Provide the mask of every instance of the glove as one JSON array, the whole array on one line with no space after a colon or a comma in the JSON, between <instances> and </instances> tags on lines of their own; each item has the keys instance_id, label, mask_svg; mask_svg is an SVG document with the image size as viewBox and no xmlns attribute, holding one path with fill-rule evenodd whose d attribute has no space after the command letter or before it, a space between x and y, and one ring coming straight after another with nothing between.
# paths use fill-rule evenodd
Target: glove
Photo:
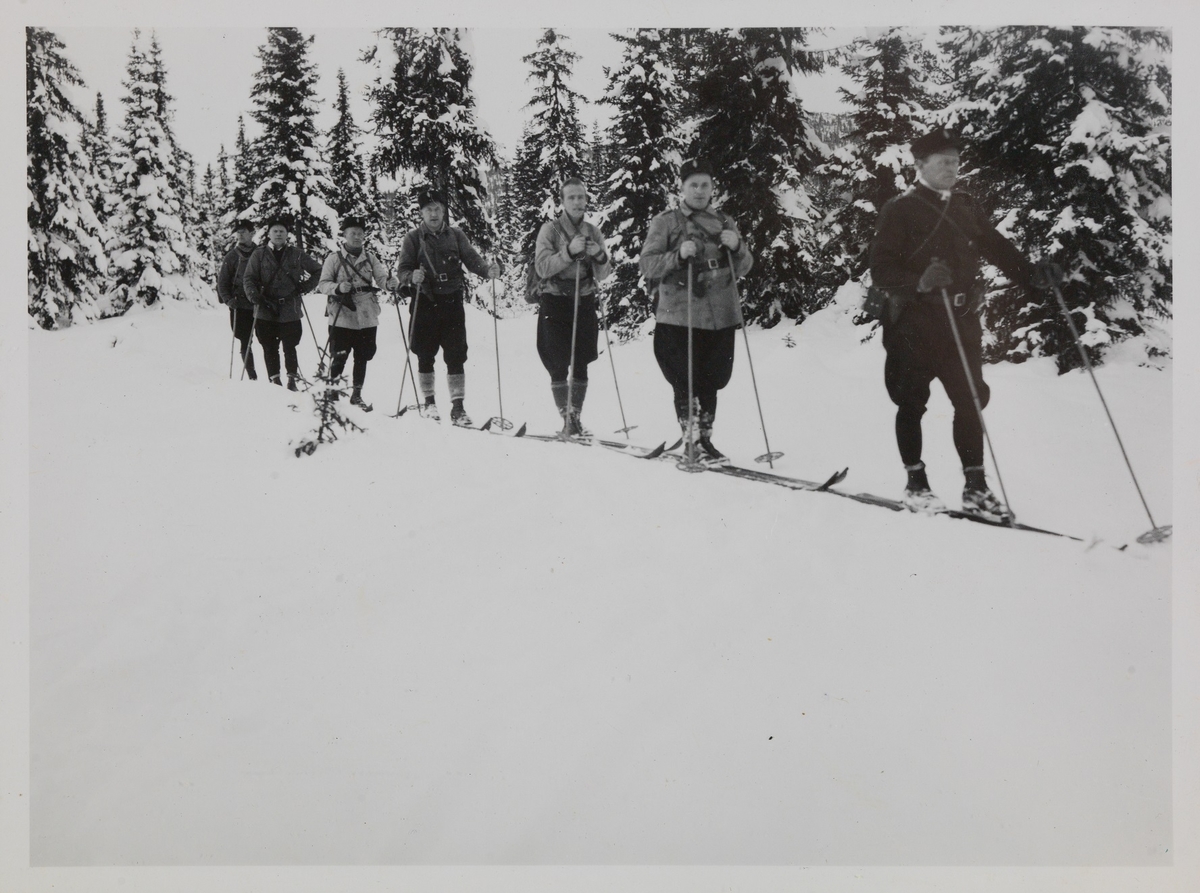
<instances>
[{"instance_id":1,"label":"glove","mask_svg":"<svg viewBox=\"0 0 1200 893\"><path fill-rule=\"evenodd\" d=\"M927 293L945 288L951 285L953 281L953 274L949 266L934 257L930 264L922 274L917 285L917 292Z\"/></svg>"},{"instance_id":2,"label":"glove","mask_svg":"<svg viewBox=\"0 0 1200 893\"><path fill-rule=\"evenodd\" d=\"M263 295L260 301L261 305L270 313L276 315L280 314L281 304L279 299L274 298Z\"/></svg>"},{"instance_id":3,"label":"glove","mask_svg":"<svg viewBox=\"0 0 1200 893\"><path fill-rule=\"evenodd\" d=\"M1033 288L1043 291L1048 291L1063 281L1064 277L1063 269L1057 264L1051 261L1043 260L1035 264L1031 280Z\"/></svg>"},{"instance_id":4,"label":"glove","mask_svg":"<svg viewBox=\"0 0 1200 893\"><path fill-rule=\"evenodd\" d=\"M355 299L353 295L348 293L335 295L336 302L342 307L352 312L356 312L357 308Z\"/></svg>"}]
</instances>

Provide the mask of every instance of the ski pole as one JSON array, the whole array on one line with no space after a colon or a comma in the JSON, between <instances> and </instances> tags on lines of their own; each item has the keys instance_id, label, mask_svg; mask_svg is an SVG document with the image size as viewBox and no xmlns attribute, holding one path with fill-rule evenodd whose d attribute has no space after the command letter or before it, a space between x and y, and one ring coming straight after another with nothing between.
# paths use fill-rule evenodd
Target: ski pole
<instances>
[{"instance_id":1,"label":"ski pole","mask_svg":"<svg viewBox=\"0 0 1200 893\"><path fill-rule=\"evenodd\" d=\"M697 459L694 435L695 416L694 407L694 375L692 314L693 292L693 264L690 257L687 266L687 368L688 390L688 409L686 437L682 458L675 464L679 469L691 472L699 472L704 470L704 465Z\"/></svg>"},{"instance_id":2,"label":"ski pole","mask_svg":"<svg viewBox=\"0 0 1200 893\"><path fill-rule=\"evenodd\" d=\"M251 332L248 337L246 348L243 357L243 361L242 372L239 380L243 380L246 374L250 356L251 356L252 344L257 332L257 317L255 314L252 318ZM250 313L256 313L253 309ZM264 353L264 364L265 362L265 351Z\"/></svg>"},{"instance_id":3,"label":"ski pole","mask_svg":"<svg viewBox=\"0 0 1200 893\"><path fill-rule=\"evenodd\" d=\"M965 349L953 311L951 301L945 287L941 287L941 293L952 331L976 412L993 463L1009 520L1015 520L1015 515L1012 511L1003 482L1002 477L983 415L982 406L970 367Z\"/></svg>"},{"instance_id":4,"label":"ski pole","mask_svg":"<svg viewBox=\"0 0 1200 893\"><path fill-rule=\"evenodd\" d=\"M773 470L773 460L780 458L785 454L781 452L772 452L770 447L753 365L747 329L742 312L740 295L737 285L737 278L731 249L726 248L727 256L734 290L739 322L743 332L745 345L758 412L767 452L763 455L756 457L757 462L766 461Z\"/></svg>"},{"instance_id":5,"label":"ski pole","mask_svg":"<svg viewBox=\"0 0 1200 893\"><path fill-rule=\"evenodd\" d=\"M618 404L623 426L618 433L625 433L627 440L629 439L629 432L638 426L629 426L626 422L615 369L615 362L613 358L612 347L604 308L598 299L597 304L597 312L599 313L606 340L607 349L610 360Z\"/></svg>"},{"instance_id":6,"label":"ski pole","mask_svg":"<svg viewBox=\"0 0 1200 893\"><path fill-rule=\"evenodd\" d=\"M409 349L409 342L406 334L398 299L395 305L396 307L401 336L405 347L405 364L408 376L414 380L414 393L417 387L411 367L411 357ZM402 385L400 395L401 402L405 383L405 373L402 369ZM397 412L397 416L403 413L398 406Z\"/></svg>"},{"instance_id":7,"label":"ski pole","mask_svg":"<svg viewBox=\"0 0 1200 893\"><path fill-rule=\"evenodd\" d=\"M567 411L564 417L563 437L570 437L570 419L574 408L573 399L576 338L580 297L580 274L581 266L580 262L576 260L574 296L574 305L569 366L568 373L568 392Z\"/></svg>"},{"instance_id":8,"label":"ski pole","mask_svg":"<svg viewBox=\"0 0 1200 893\"><path fill-rule=\"evenodd\" d=\"M496 305L496 290L495 279L492 278L492 311L494 326L494 338L496 358L498 399L500 415L489 421L493 423L498 423L500 430L508 430L512 428L512 423L504 418L503 411L501 380L501 371L499 353L498 328L498 315Z\"/></svg>"},{"instance_id":9,"label":"ski pole","mask_svg":"<svg viewBox=\"0 0 1200 893\"><path fill-rule=\"evenodd\" d=\"M338 301L338 308L335 312L335 315L330 327L325 347L319 349L317 376L319 379L323 374L325 356L332 340L333 330L336 326L343 305ZM305 315L307 319L307 312L305 308ZM310 323L310 330L312 330L311 321ZM304 306L302 298L301 305ZM314 342L316 341L314 332Z\"/></svg>"},{"instance_id":10,"label":"ski pole","mask_svg":"<svg viewBox=\"0 0 1200 893\"><path fill-rule=\"evenodd\" d=\"M419 306L419 301L421 290L418 283L413 299L412 308L408 330L408 336L404 338L404 329L398 303L397 308L398 318L401 318L401 328L405 343L406 351L406 361L408 365L409 376L412 377L411 362L407 355L410 351L410 346ZM392 417L397 418L403 415L406 410L402 408L403 395L405 384L405 378L402 373L402 382L396 412ZM414 393L419 397L417 393L417 384L414 377Z\"/></svg>"},{"instance_id":11,"label":"ski pole","mask_svg":"<svg viewBox=\"0 0 1200 893\"><path fill-rule=\"evenodd\" d=\"M1138 494L1152 526L1152 530L1138 537L1139 542L1147 543L1160 541L1171 535L1172 525L1159 526L1155 521L1135 474L1133 468L1118 431L1115 422L1096 378L1093 367L1080 339L1079 334L1057 282L1051 282L1052 286L1061 310L1067 322L1079 354L1096 390Z\"/></svg>"},{"instance_id":12,"label":"ski pole","mask_svg":"<svg viewBox=\"0 0 1200 893\"><path fill-rule=\"evenodd\" d=\"M232 332L231 339L230 361L229 374L229 379L232 380L233 360L234 360L236 337L236 313L235 309L230 307L231 319L231 328Z\"/></svg>"}]
</instances>

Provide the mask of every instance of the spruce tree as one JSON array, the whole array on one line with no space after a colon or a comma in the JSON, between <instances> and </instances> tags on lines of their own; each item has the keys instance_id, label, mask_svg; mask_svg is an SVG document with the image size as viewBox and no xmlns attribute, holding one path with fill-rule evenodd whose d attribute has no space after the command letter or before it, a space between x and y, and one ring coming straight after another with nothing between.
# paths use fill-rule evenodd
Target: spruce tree
<instances>
[{"instance_id":1,"label":"spruce tree","mask_svg":"<svg viewBox=\"0 0 1200 893\"><path fill-rule=\"evenodd\" d=\"M109 248L115 270L115 283L103 312L107 315L120 315L136 303L153 304L163 297L204 300L205 288L195 277L199 258L189 241L185 225L184 176L179 170L181 155L170 134L171 106L165 90L165 72L160 58L143 46L141 33L135 29L126 71L124 103L125 117L114 160L115 208L112 223L114 235Z\"/></svg>"},{"instance_id":2,"label":"spruce tree","mask_svg":"<svg viewBox=\"0 0 1200 893\"><path fill-rule=\"evenodd\" d=\"M552 29L545 29L537 42L537 49L521 60L531 68L527 78L535 84L532 98L526 107L533 111L523 135L514 166L514 192L515 230L520 241L512 247L520 256L530 255L533 251L538 223L554 216L559 200L559 191L565 178L585 176L584 139L578 115L578 102L583 98L568 85L574 64L580 57L565 47L566 37Z\"/></svg>"},{"instance_id":3,"label":"spruce tree","mask_svg":"<svg viewBox=\"0 0 1200 893\"><path fill-rule=\"evenodd\" d=\"M60 328L95 315L95 301L102 288L108 261L105 245L111 235L95 209L100 196L92 161L81 142L87 126L82 115L67 96L65 88L84 85L76 67L63 55L64 45L56 35L44 28L26 28L28 245L27 252L27 293L29 314L42 328Z\"/></svg>"},{"instance_id":4,"label":"spruce tree","mask_svg":"<svg viewBox=\"0 0 1200 893\"><path fill-rule=\"evenodd\" d=\"M216 272L227 248L227 230L222 222L221 203L222 197L212 165L207 165L195 200L196 216L195 229L197 250L202 262L202 273L207 280L215 283Z\"/></svg>"},{"instance_id":5,"label":"spruce tree","mask_svg":"<svg viewBox=\"0 0 1200 893\"><path fill-rule=\"evenodd\" d=\"M308 59L308 48L313 40L294 28L269 28L267 41L256 52L262 66L255 74L251 96L255 107L251 114L263 130L253 149L258 180L254 190L253 217L259 221L276 214L290 215L294 222L293 237L304 250L315 251L320 247L334 247L338 223L336 214L326 203L333 187L329 177L329 165L322 156L316 122L319 101L316 90L318 77L315 64Z\"/></svg>"},{"instance_id":6,"label":"spruce tree","mask_svg":"<svg viewBox=\"0 0 1200 893\"><path fill-rule=\"evenodd\" d=\"M373 106L371 120L378 143L371 160L372 171L413 188L417 182L429 183L447 193L451 221L462 229L475 246L485 253L493 249L496 239L495 223L485 212L486 187L480 172L497 163L494 143L475 118L475 101L470 85L473 65L462 45L460 29L387 28L377 32L391 50L379 45L368 50L363 58L374 63L378 71L368 94Z\"/></svg>"},{"instance_id":7,"label":"spruce tree","mask_svg":"<svg viewBox=\"0 0 1200 893\"><path fill-rule=\"evenodd\" d=\"M232 226L232 216L230 212L232 205L232 183L229 171L229 157L223 142L219 148L216 171L217 183L217 207L222 224L227 227Z\"/></svg>"},{"instance_id":8,"label":"spruce tree","mask_svg":"<svg viewBox=\"0 0 1200 893\"><path fill-rule=\"evenodd\" d=\"M814 275L813 231L817 221L804 181L823 159L823 149L813 133L807 115L792 83L796 76L821 70L824 56L805 51L806 28L704 30L690 33L682 59L687 66L686 89L693 136L687 154L709 158L718 173L721 207L735 219L755 256L755 266L741 284L746 319L772 325L785 316L798 320L819 307L822 292Z\"/></svg>"},{"instance_id":9,"label":"spruce tree","mask_svg":"<svg viewBox=\"0 0 1200 893\"><path fill-rule=\"evenodd\" d=\"M650 316L650 297L641 278L638 262L651 218L666 209L677 190L677 173L683 150L676 128L683 98L668 51L674 36L659 29L640 29L629 34L613 34L624 46L622 61L616 69L607 72L608 84L601 102L614 107L614 116L608 132L611 173L603 187L604 200L596 218L606 236L615 272L606 284L608 322L619 332L628 334Z\"/></svg>"},{"instance_id":10,"label":"spruce tree","mask_svg":"<svg viewBox=\"0 0 1200 893\"><path fill-rule=\"evenodd\" d=\"M368 185L364 160L359 151L360 129L356 126L350 109L349 92L344 70L339 69L337 74L338 88L334 107L338 117L327 136L327 155L330 165L330 176L333 186L329 201L330 207L341 217L351 214L362 216L373 220L377 215L376 203Z\"/></svg>"},{"instance_id":11,"label":"spruce tree","mask_svg":"<svg viewBox=\"0 0 1200 893\"><path fill-rule=\"evenodd\" d=\"M253 217L254 207L254 194L261 179L258 161L253 145L247 140L243 116L239 116L233 168L233 178L230 185L230 209L233 213L229 224L234 220L244 218L254 219L256 223L261 221Z\"/></svg>"},{"instance_id":12,"label":"spruce tree","mask_svg":"<svg viewBox=\"0 0 1200 893\"><path fill-rule=\"evenodd\" d=\"M844 136L846 144L836 149L818 172L828 180L834 206L822 226L821 266L831 292L848 280L859 281L867 273L870 247L881 207L907 187L912 171L908 145L930 127L929 111L939 105L927 86L929 55L922 52L914 37L900 28L890 28L873 40L860 40L851 47L841 69L853 81L855 89L840 88L841 95L851 110L852 126ZM838 123L827 118L822 124L828 136L837 137Z\"/></svg>"},{"instance_id":13,"label":"spruce tree","mask_svg":"<svg viewBox=\"0 0 1200 893\"><path fill-rule=\"evenodd\" d=\"M1093 356L1115 340L1141 332L1148 320L1171 312L1170 101L1164 88L1169 84L1169 36L1161 31L1131 28L1077 27L1006 27L987 31L959 28L947 30L944 49L953 61L954 89L960 99L946 108L945 121L962 132L968 144L963 158L972 191L992 207L1013 240L1033 255L1052 259L1064 267L1068 280L1061 289ZM995 339L989 355L1017 360L1038 355L1055 356L1061 372L1081 364L1068 328L1052 295L1026 295L1002 284L984 319Z\"/></svg>"}]
</instances>

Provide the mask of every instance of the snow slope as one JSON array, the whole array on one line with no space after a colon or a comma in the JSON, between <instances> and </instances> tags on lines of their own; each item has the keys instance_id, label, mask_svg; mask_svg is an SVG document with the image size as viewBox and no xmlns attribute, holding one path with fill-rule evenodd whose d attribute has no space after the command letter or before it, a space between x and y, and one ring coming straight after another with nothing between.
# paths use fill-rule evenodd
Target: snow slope
<instances>
[{"instance_id":1,"label":"snow slope","mask_svg":"<svg viewBox=\"0 0 1200 893\"><path fill-rule=\"evenodd\" d=\"M986 370L994 394L988 417L1012 504L1023 521L1080 535L1086 543L891 512L823 494L798 493L575 446L503 439L409 416L392 420L401 368L399 325L385 314L365 391L377 411L353 416L368 428L298 459L288 446L314 427L311 396L227 378L229 335L224 311L175 305L68 331L30 333L31 477L31 856L33 865L465 864L1167 865L1171 863L1170 544L1116 550L1149 527L1087 378L1038 362ZM786 451L777 470L812 480L849 465L845 488L896 496L903 485L882 378L882 350L837 305L799 326L749 333L772 447ZM1157 521L1170 523L1170 371L1141 366L1133 349L1098 372ZM533 316L499 321L505 414L549 434L557 419L534 345ZM615 348L626 415L640 444L675 437L669 396L645 339ZM763 450L741 335L737 367L719 409L716 443L745 465ZM469 309L468 408L479 423L497 410L491 317ZM938 390L926 419L926 456L934 488L955 505L961 480L950 441L949 405ZM607 353L592 368L584 422L602 434L620 426ZM306 331L300 363L311 374L317 349Z\"/></svg>"}]
</instances>

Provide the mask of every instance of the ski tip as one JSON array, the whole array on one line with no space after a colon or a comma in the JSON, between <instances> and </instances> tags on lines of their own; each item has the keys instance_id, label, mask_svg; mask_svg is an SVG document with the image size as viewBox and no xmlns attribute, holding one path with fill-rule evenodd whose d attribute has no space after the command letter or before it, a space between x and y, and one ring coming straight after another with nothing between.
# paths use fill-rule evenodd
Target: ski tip
<instances>
[{"instance_id":1,"label":"ski tip","mask_svg":"<svg viewBox=\"0 0 1200 893\"><path fill-rule=\"evenodd\" d=\"M655 459L662 455L666 450L666 444L665 441L651 450L646 454L644 458L649 459Z\"/></svg>"},{"instance_id":2,"label":"ski tip","mask_svg":"<svg viewBox=\"0 0 1200 893\"><path fill-rule=\"evenodd\" d=\"M670 446L666 448L666 451L672 452L680 448L684 439L681 437L674 443Z\"/></svg>"},{"instance_id":3,"label":"ski tip","mask_svg":"<svg viewBox=\"0 0 1200 893\"><path fill-rule=\"evenodd\" d=\"M489 418L480 428L481 431L489 431L491 428L493 419Z\"/></svg>"},{"instance_id":4,"label":"ski tip","mask_svg":"<svg viewBox=\"0 0 1200 893\"><path fill-rule=\"evenodd\" d=\"M526 433L527 428L527 424L523 423L517 431L514 436L517 437L523 437Z\"/></svg>"}]
</instances>

